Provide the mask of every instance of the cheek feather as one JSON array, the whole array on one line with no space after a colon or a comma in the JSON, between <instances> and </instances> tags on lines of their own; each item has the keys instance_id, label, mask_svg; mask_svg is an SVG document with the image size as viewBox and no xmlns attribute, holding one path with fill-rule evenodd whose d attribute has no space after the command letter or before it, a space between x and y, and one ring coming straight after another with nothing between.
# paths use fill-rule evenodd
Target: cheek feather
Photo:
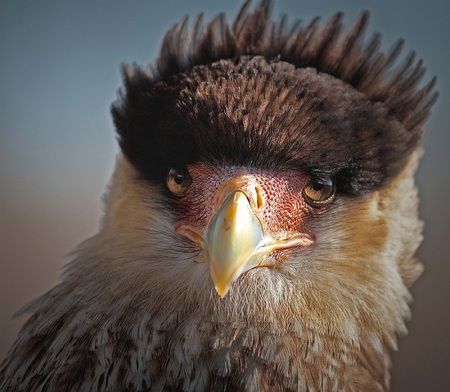
<instances>
[{"instance_id":1,"label":"cheek feather","mask_svg":"<svg viewBox=\"0 0 450 392\"><path fill-rule=\"evenodd\" d=\"M349 260L360 260L380 253L380 249L385 249L388 234L387 219L379 205L379 196L376 192L366 199L362 198L358 200L349 200L351 207L346 211L345 224L339 226L342 230L346 243L345 251Z\"/></svg>"}]
</instances>

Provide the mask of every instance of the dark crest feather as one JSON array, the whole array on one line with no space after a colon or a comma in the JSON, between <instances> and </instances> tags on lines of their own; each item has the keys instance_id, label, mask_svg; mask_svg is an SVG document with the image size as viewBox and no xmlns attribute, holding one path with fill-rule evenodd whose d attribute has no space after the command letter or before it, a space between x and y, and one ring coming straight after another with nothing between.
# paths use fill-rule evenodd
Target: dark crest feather
<instances>
[{"instance_id":1,"label":"dark crest feather","mask_svg":"<svg viewBox=\"0 0 450 392\"><path fill-rule=\"evenodd\" d=\"M368 12L363 12L350 28L342 31L342 13L337 13L322 27L318 26L319 18L315 18L306 26L299 21L294 22L291 29L287 28L287 16L283 15L278 23L270 20L272 1L264 1L250 13L251 1L245 1L233 23L227 25L224 14L219 15L202 28L202 15L198 15L189 31L187 16L166 34L159 57L154 67L156 71L151 76L154 82L165 79L170 76L190 69L196 65L212 63L219 60L245 55L260 55L266 57L279 56L280 60L302 67L310 66L344 81L366 95L371 101L383 103L405 126L417 124L417 118L426 118L430 107L437 97L428 86L422 90L418 88L425 71L421 61L415 62L415 53L410 53L402 65L392 69L403 48L403 40L395 44L386 55L380 49L380 36L376 33L368 43L363 43L369 18ZM408 102L404 102L403 97L408 97ZM130 70L125 68L126 77Z\"/></svg>"},{"instance_id":2,"label":"dark crest feather","mask_svg":"<svg viewBox=\"0 0 450 392\"><path fill-rule=\"evenodd\" d=\"M113 106L112 111L124 154L142 171L151 172L150 177L159 177L167 169L161 162L161 154L165 154L164 162L171 161L170 156L183 156L184 161L196 160L188 154L194 154L198 145L192 144L192 133L173 130L184 126L181 119L177 125L171 124L172 111L162 115L165 103L175 111L182 110L171 106L180 104L177 100L182 88L190 88L188 80L200 80L199 72L208 72L196 66L209 66L220 61L259 56L269 64L272 60L291 64L297 69L315 68L320 75L327 74L351 87L377 110L382 119L378 121L375 115L371 115L378 124L372 124L370 129L351 136L342 124L340 129L330 130L331 119L327 126L304 121L309 130L305 134L317 138L341 138L341 145L356 137L360 143L351 150L340 151L342 161L330 158L328 164L336 166L335 176L342 178L342 188L349 193L358 193L380 184L401 169L403 160L419 145L425 131L423 125L437 96L434 91L435 79L421 89L420 84L425 72L422 61L416 61L414 52L410 53L399 65L397 60L402 50L403 40L398 40L386 54L381 49L380 34L375 34L366 41L365 32L369 17L368 12L363 12L349 28L343 26L341 13L336 14L321 27L317 17L307 24L297 21L289 24L286 15L276 22L270 19L273 2L268 0L251 9L251 1L246 1L231 24L226 22L224 14L220 14L203 27L203 15L198 15L189 29L187 16L166 33L158 60L145 70L134 64L123 67L125 90ZM212 130L201 135L213 144L223 136L226 140L211 149L219 154L231 140L239 148L237 139L241 138L243 144L247 138L239 131L234 135ZM299 140L306 137L300 135L287 140L291 145L283 150L296 157L295 148L310 148L316 152L316 146ZM365 104L361 100L361 111L353 114L353 128L360 128L364 123L361 118L371 113L371 109L362 109ZM334 110L338 97L326 104L327 110ZM224 110L207 102L205 110ZM318 110L324 105L312 98L311 104ZM196 119L211 124L214 120L202 117L201 112ZM168 152L165 141L176 138L177 142L168 142L173 148ZM324 162L323 168L315 171L331 172ZM299 164L306 165L306 157L297 160ZM254 156L262 156L261 150L254 149ZM311 170L322 162L310 162ZM191 113L198 106L193 105L186 113ZM335 119L342 118L342 113L336 113ZM263 67L260 62L254 62L256 67ZM195 100L193 95L185 99ZM352 162L345 168L344 162ZM273 137L269 129L266 134ZM330 142L336 149L340 147ZM251 142L256 146L253 136Z\"/></svg>"}]
</instances>

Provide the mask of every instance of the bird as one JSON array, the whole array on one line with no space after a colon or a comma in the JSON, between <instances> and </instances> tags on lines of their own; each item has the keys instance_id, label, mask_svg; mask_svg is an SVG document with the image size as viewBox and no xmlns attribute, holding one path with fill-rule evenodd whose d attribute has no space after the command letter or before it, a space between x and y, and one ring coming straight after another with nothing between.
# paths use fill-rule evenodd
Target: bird
<instances>
[{"instance_id":1,"label":"bird","mask_svg":"<svg viewBox=\"0 0 450 392\"><path fill-rule=\"evenodd\" d=\"M120 150L104 199L105 206L98 233L77 247L58 285L20 310L30 315L0 366L0 391L387 391L390 387L391 350L396 350L398 337L407 334L406 322L411 318L409 286L422 274L423 264L414 256L422 238L423 224L418 214L419 198L415 174L423 153L421 143L426 132L425 122L436 99L435 78L422 84L426 69L413 51L398 61L404 41L399 40L386 52L381 47L381 34L365 37L370 13L364 11L348 26L339 12L323 24L318 17L308 23L272 17L273 1L244 2L231 24L222 13L205 24L201 14L189 23L187 16L167 32L156 60L146 66L123 64L123 85L111 109Z\"/></svg>"}]
</instances>

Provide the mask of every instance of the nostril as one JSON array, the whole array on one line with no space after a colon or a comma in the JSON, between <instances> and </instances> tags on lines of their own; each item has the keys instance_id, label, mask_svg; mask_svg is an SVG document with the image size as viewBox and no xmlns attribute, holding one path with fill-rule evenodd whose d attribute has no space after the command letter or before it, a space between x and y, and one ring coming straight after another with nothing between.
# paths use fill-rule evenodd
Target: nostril
<instances>
[{"instance_id":1,"label":"nostril","mask_svg":"<svg viewBox=\"0 0 450 392\"><path fill-rule=\"evenodd\" d=\"M263 193L262 189L258 186L255 187L256 201L256 205L257 209L261 209L264 205L264 200Z\"/></svg>"}]
</instances>

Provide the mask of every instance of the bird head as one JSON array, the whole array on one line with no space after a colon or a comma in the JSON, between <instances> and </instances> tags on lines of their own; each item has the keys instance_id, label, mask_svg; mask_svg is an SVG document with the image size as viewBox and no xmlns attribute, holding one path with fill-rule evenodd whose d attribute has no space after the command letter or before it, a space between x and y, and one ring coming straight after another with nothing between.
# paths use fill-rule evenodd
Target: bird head
<instances>
[{"instance_id":1,"label":"bird head","mask_svg":"<svg viewBox=\"0 0 450 392\"><path fill-rule=\"evenodd\" d=\"M244 282L247 271L269 269L274 273L291 274L293 267L298 280L305 276L302 269L316 269L318 261L307 257L322 242L324 224L339 230L343 220L349 225L367 224L362 217L358 222L348 222L346 215L336 219L334 212L342 203L357 206L357 201L387 186L406 166L424 135L423 122L433 101L433 82L419 90L418 84L423 73L421 63L414 65L410 57L403 67L391 68L401 46L399 42L388 56L378 50L379 37L375 36L369 43L363 43L363 31L369 16L364 12L351 28L343 31L340 13L321 29L315 23L288 32L283 23L269 22L267 6L259 7L252 13L246 13L247 3L232 26L225 25L221 16L202 29L200 17L188 32L185 19L166 34L159 60L145 70L135 65L124 66L124 89L112 110L124 156L146 185L156 187L156 198L170 213L170 220L162 226L170 229L169 249L190 249L182 258L192 270L202 270L207 264L215 290L223 298L240 278Z\"/></svg>"}]
</instances>

